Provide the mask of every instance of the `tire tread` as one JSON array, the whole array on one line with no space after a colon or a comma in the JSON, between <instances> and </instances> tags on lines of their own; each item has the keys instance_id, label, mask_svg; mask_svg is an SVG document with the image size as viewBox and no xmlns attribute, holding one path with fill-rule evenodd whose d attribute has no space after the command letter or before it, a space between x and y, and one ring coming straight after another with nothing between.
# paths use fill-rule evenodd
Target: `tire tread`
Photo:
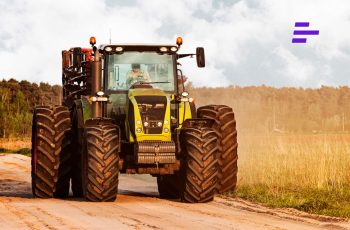
<instances>
[{"instance_id":1,"label":"tire tread","mask_svg":"<svg viewBox=\"0 0 350 230\"><path fill-rule=\"evenodd\" d=\"M237 141L237 136L236 123L235 116L233 110L229 107L225 105L209 105L198 108L197 113L199 117L204 118L209 118L215 121L213 127L217 133L219 145L219 175L221 179L219 185L217 189L219 193L222 193L235 190L237 181L237 170L238 172L237 161L238 158L237 151L238 146Z\"/></svg>"}]
</instances>

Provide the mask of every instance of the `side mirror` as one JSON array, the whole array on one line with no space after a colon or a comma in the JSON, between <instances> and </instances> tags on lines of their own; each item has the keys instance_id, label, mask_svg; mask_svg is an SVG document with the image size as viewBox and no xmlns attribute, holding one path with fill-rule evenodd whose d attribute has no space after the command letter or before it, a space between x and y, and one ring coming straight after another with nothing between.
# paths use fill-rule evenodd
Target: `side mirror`
<instances>
[{"instance_id":1,"label":"side mirror","mask_svg":"<svg viewBox=\"0 0 350 230\"><path fill-rule=\"evenodd\" d=\"M204 48L202 47L197 47L196 50L196 55L197 65L200 69L201 68L205 67L205 57Z\"/></svg>"}]
</instances>

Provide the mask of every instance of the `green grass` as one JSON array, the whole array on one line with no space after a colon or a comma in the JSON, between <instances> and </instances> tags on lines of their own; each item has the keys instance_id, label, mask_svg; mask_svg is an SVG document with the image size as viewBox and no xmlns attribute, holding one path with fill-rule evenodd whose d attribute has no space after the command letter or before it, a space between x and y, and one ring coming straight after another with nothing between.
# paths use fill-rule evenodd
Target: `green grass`
<instances>
[{"instance_id":1,"label":"green grass","mask_svg":"<svg viewBox=\"0 0 350 230\"><path fill-rule=\"evenodd\" d=\"M247 186L242 186L238 187L236 192L227 194L228 196L239 197L251 201L261 203L274 208L293 208L310 213L339 217L350 218L350 186L341 190L328 190L311 188L307 189L296 188L290 187L286 188L270 187L260 184L261 185Z\"/></svg>"},{"instance_id":2,"label":"green grass","mask_svg":"<svg viewBox=\"0 0 350 230\"><path fill-rule=\"evenodd\" d=\"M27 156L31 156L31 149L29 148L21 148L14 150L12 149L0 148L0 153L14 153L21 154Z\"/></svg>"}]
</instances>

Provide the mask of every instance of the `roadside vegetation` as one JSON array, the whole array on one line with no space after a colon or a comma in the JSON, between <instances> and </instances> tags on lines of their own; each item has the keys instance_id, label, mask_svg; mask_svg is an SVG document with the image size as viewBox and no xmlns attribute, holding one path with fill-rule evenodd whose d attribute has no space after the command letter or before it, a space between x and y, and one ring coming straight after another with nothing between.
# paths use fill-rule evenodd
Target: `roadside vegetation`
<instances>
[{"instance_id":1,"label":"roadside vegetation","mask_svg":"<svg viewBox=\"0 0 350 230\"><path fill-rule=\"evenodd\" d=\"M14 149L16 150L12 149L0 148L0 153L15 153L27 156L31 156L31 150L30 148L26 148Z\"/></svg>"},{"instance_id":2,"label":"roadside vegetation","mask_svg":"<svg viewBox=\"0 0 350 230\"><path fill-rule=\"evenodd\" d=\"M245 135L240 137L239 148L239 170L237 191L227 195L236 196L245 199L265 204L272 207L285 207L294 208L311 213L350 218L350 134L284 135L273 135L263 136Z\"/></svg>"},{"instance_id":3,"label":"roadside vegetation","mask_svg":"<svg viewBox=\"0 0 350 230\"><path fill-rule=\"evenodd\" d=\"M24 155L29 156L31 156L31 141L30 137L20 137L18 138L0 138L0 153L15 153Z\"/></svg>"}]
</instances>

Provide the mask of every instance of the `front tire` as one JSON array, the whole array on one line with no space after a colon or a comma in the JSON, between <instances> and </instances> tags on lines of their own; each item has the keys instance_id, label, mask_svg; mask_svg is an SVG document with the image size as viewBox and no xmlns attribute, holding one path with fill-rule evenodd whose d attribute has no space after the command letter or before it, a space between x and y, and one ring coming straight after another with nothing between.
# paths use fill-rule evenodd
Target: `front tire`
<instances>
[{"instance_id":1,"label":"front tire","mask_svg":"<svg viewBox=\"0 0 350 230\"><path fill-rule=\"evenodd\" d=\"M182 201L191 203L206 202L213 200L218 182L218 178L217 141L216 131L211 128L184 128L181 132L181 147L184 157L181 163L181 172L183 183L181 193L181 199Z\"/></svg>"},{"instance_id":2,"label":"front tire","mask_svg":"<svg viewBox=\"0 0 350 230\"><path fill-rule=\"evenodd\" d=\"M119 142L119 127L110 123L105 123L103 124L89 124L85 129L85 153L82 157L86 157L86 161L83 166L83 171L85 174L83 179L84 183L84 193L86 200L98 202L109 201L113 201L116 199L118 188L118 183L119 169L118 164L119 160L119 156L118 152L120 143Z\"/></svg>"}]
</instances>

